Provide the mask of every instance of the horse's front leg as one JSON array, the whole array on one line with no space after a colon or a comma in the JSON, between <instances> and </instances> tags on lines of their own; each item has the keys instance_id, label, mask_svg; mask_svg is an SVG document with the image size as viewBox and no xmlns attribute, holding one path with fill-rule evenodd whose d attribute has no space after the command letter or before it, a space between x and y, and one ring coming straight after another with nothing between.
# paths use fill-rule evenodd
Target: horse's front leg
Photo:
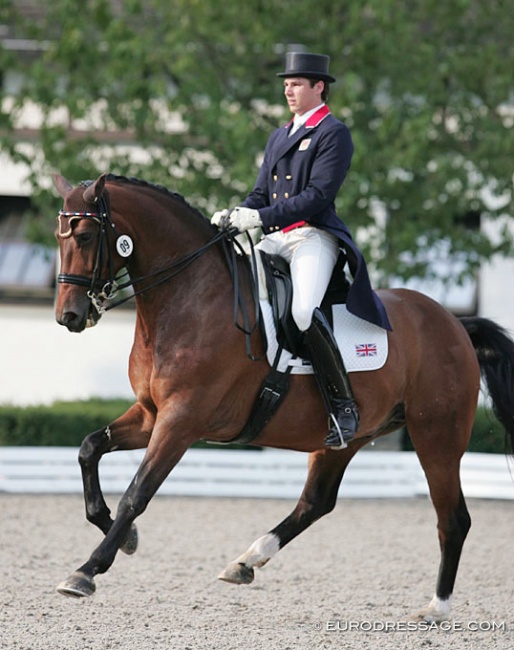
<instances>
[{"instance_id":1,"label":"horse's front leg","mask_svg":"<svg viewBox=\"0 0 514 650\"><path fill-rule=\"evenodd\" d=\"M112 451L145 448L148 443L150 432L144 431L145 421L145 413L139 403L131 407L128 411L108 426L90 434L84 439L79 452L79 462L82 474L83 490L87 520L98 527L106 535L113 524L110 511L105 501L101 488L99 476L99 463L103 455ZM125 553L130 554L134 553L137 547L137 530L133 525L121 549ZM151 423L146 423L147 427L151 429Z\"/></svg>"},{"instance_id":2,"label":"horse's front leg","mask_svg":"<svg viewBox=\"0 0 514 650\"><path fill-rule=\"evenodd\" d=\"M106 572L112 564L118 551L130 534L135 519L144 512L149 502L160 486L194 440L191 436L173 436L170 432L174 430L173 423L160 416L157 421L144 458L135 476L119 503L116 517L110 526L103 541L93 552L88 561L57 587L58 592L64 595L79 597L92 595L96 589L94 581L95 576Z\"/></svg>"},{"instance_id":3,"label":"horse's front leg","mask_svg":"<svg viewBox=\"0 0 514 650\"><path fill-rule=\"evenodd\" d=\"M339 486L349 463L357 451L365 444L357 441L343 451L321 450L309 454L309 466L307 479L301 496L294 510L275 528L255 541L246 552L226 567L217 578L235 584L250 584L254 578L254 567L261 568L282 548L317 520L332 511L336 503Z\"/></svg>"}]
</instances>

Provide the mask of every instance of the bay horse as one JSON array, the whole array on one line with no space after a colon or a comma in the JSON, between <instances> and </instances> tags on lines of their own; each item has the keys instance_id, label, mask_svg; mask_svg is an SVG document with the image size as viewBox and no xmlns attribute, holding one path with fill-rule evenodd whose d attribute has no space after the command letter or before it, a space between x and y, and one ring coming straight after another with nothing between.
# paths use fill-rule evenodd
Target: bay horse
<instances>
[{"instance_id":1,"label":"bay horse","mask_svg":"<svg viewBox=\"0 0 514 650\"><path fill-rule=\"evenodd\" d=\"M234 283L221 233L180 195L144 181L106 174L74 186L57 173L53 180L64 201L56 234L60 249L61 264L56 301L56 320L74 333L97 323L106 305L114 298L117 273L127 269L136 304L135 338L129 361L129 377L137 400L120 418L85 437L79 452L87 519L106 535L87 561L57 587L61 594L78 597L92 595L96 588L94 577L109 570L119 549L131 554L138 544L134 520L142 514L165 479L191 445L201 439L222 443L234 439L246 424L260 386L269 370L263 337L257 327L251 336L252 355L245 349L250 330L234 326L234 315L243 309L234 306ZM258 437L256 445L308 452L308 473L304 489L294 510L225 569L219 578L234 583L251 583L255 567L261 567L307 527L334 508L343 475L352 458L367 443L405 425L426 476L436 514L441 556L435 594L428 605L414 616L435 623L449 618L453 589L463 544L471 524L460 483L460 459L467 448L476 411L481 374L485 377L495 410L505 429L507 442L514 443L514 343L496 323L484 318L458 319L436 302L418 292L398 289L379 291L393 328L389 334L389 354L386 364L378 370L350 374L361 418L358 434L346 449L337 451L323 448L328 418L314 377L292 375L289 390L280 408ZM98 467L103 453L146 447L145 454L112 519L101 490ZM251 271L244 256L237 257L240 290L253 320Z\"/></svg>"}]
</instances>

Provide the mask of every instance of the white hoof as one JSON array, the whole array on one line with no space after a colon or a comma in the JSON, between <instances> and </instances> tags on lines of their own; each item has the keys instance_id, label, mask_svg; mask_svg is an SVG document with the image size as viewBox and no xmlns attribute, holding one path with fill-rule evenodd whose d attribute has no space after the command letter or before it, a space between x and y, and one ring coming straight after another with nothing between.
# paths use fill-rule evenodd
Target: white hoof
<instances>
[{"instance_id":1,"label":"white hoof","mask_svg":"<svg viewBox=\"0 0 514 650\"><path fill-rule=\"evenodd\" d=\"M430 602L427 608L413 614L409 618L409 620L419 621L423 621L431 623L439 623L447 620L450 618L451 606L451 598L444 600L440 599L435 595Z\"/></svg>"},{"instance_id":2,"label":"white hoof","mask_svg":"<svg viewBox=\"0 0 514 650\"><path fill-rule=\"evenodd\" d=\"M218 579L227 582L234 584L250 584L254 579L254 569L238 562L234 562L230 564L219 574Z\"/></svg>"}]
</instances>

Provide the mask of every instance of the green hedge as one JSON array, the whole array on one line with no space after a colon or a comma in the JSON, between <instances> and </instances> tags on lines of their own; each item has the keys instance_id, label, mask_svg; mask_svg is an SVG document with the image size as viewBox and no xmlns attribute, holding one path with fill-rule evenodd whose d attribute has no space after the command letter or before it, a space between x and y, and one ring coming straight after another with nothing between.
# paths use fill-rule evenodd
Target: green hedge
<instances>
[{"instance_id":1,"label":"green hedge","mask_svg":"<svg viewBox=\"0 0 514 650\"><path fill-rule=\"evenodd\" d=\"M31 406L27 407L5 406L0 407L0 445L5 446L79 446L87 434L107 425L127 410L132 402L121 400L107 400L93 399L88 401L66 402L56 402L48 406Z\"/></svg>"},{"instance_id":2,"label":"green hedge","mask_svg":"<svg viewBox=\"0 0 514 650\"><path fill-rule=\"evenodd\" d=\"M132 401L121 399L110 400L92 399L87 401L57 402L47 406L35 406L21 407L5 405L0 407L0 446L63 446L78 447L88 434L109 424L125 412L131 405ZM226 449L246 449L259 450L256 446L249 447L242 445L213 445L200 441L193 446Z\"/></svg>"},{"instance_id":3,"label":"green hedge","mask_svg":"<svg viewBox=\"0 0 514 650\"><path fill-rule=\"evenodd\" d=\"M67 402L57 402L48 406L32 406L28 407L0 406L0 446L79 446L87 434L106 426L126 411L132 405L130 401L121 399L111 400L92 399L87 401ZM502 427L489 409L480 406L477 412L469 449L474 452L497 453L505 453L505 437ZM249 449L255 450L259 448L237 445L228 445L216 446L200 441L194 447ZM413 450L408 434L403 433L402 450Z\"/></svg>"}]
</instances>

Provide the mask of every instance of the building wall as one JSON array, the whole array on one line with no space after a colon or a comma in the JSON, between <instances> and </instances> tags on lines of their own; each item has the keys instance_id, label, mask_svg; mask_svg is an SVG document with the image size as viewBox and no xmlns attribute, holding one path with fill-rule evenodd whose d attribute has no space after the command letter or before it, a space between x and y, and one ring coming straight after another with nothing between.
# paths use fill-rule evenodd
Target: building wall
<instances>
[{"instance_id":1,"label":"building wall","mask_svg":"<svg viewBox=\"0 0 514 650\"><path fill-rule=\"evenodd\" d=\"M488 264L484 264L480 270L479 299L479 315L493 320L508 330L514 337L514 260L495 256ZM495 221L485 220L482 227L493 241L499 241L502 226L506 223L514 237L514 225L511 217L506 215L504 220L500 219Z\"/></svg>"},{"instance_id":2,"label":"building wall","mask_svg":"<svg viewBox=\"0 0 514 650\"><path fill-rule=\"evenodd\" d=\"M86 399L90 397L115 397L132 398L133 394L128 379L128 361L133 339L135 311L118 309L104 315L96 327L87 330L80 334L74 334L56 323L51 305L45 307L1 304L0 312L0 403L17 405L48 404L56 400Z\"/></svg>"},{"instance_id":3,"label":"building wall","mask_svg":"<svg viewBox=\"0 0 514 650\"><path fill-rule=\"evenodd\" d=\"M128 360L132 345L135 322L135 311L123 309L113 310L104 315L96 327L87 330L80 334L74 334L56 324L52 306L11 305L0 304L0 404L10 403L18 405L47 404L57 400L86 399L90 397L114 397L133 398L133 393L128 380ZM481 268L479 284L479 315L495 320L514 336L514 300L512 296L512 284L514 280L514 260L497 259Z\"/></svg>"}]
</instances>

